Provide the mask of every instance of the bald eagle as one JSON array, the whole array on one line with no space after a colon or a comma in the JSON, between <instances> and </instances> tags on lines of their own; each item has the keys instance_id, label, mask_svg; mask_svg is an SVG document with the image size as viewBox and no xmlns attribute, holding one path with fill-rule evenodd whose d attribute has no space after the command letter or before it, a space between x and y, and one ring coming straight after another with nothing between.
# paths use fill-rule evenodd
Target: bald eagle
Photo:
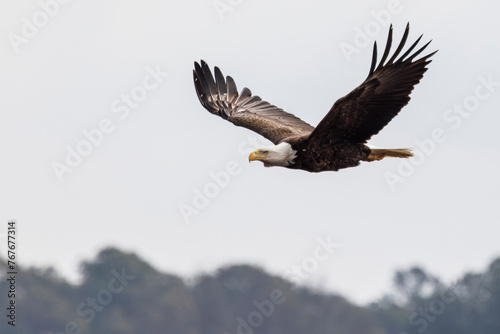
<instances>
[{"instance_id":1,"label":"bald eagle","mask_svg":"<svg viewBox=\"0 0 500 334\"><path fill-rule=\"evenodd\" d=\"M359 165L361 161L374 161L389 157L408 158L412 156L410 149L385 149L370 147L366 143L370 138L384 128L410 100L409 95L427 70L426 65L430 63L429 59L436 51L418 59L414 59L429 45L430 41L412 54L422 35L398 58L408 38L409 28L408 24L401 41L389 60L387 60L391 49L393 29L391 24L384 53L377 67L377 46L374 42L371 66L367 77L364 82L347 95L337 100L324 118L314 127L282 109L262 100L259 96L252 95L250 89L245 88L238 94L235 82L230 76L224 77L218 67L214 68L215 79L206 62L202 60L201 65L195 62L194 77L194 85L201 104L210 112L238 126L245 127L258 133L273 142L273 146L258 149L249 155L249 161L262 161L266 167L275 166L305 170L311 172L334 171Z\"/></svg>"}]
</instances>

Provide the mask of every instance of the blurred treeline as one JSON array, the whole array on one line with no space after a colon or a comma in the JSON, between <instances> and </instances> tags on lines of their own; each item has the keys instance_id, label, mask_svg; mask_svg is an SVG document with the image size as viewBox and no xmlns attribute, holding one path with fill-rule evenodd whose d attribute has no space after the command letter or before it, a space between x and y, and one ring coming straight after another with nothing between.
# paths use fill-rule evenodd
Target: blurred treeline
<instances>
[{"instance_id":1,"label":"blurred treeline","mask_svg":"<svg viewBox=\"0 0 500 334\"><path fill-rule=\"evenodd\" d=\"M203 275L187 282L178 276L160 272L136 255L109 248L100 252L94 260L82 264L83 279L80 285L71 285L51 269L28 268L18 272L16 286L16 328L7 324L8 290L10 285L5 274L5 261L1 261L0 302L1 313L0 332L23 334L69 333L110 334L169 334L248 334L259 333L314 334L318 333L355 334L447 333L462 334L500 334L500 257L481 273L468 273L450 285L445 285L436 277L417 267L399 271L394 274L394 289L382 299L367 306L357 306L341 296L294 285L281 277L273 276L256 267L239 265L222 268L213 275Z\"/></svg>"}]
</instances>

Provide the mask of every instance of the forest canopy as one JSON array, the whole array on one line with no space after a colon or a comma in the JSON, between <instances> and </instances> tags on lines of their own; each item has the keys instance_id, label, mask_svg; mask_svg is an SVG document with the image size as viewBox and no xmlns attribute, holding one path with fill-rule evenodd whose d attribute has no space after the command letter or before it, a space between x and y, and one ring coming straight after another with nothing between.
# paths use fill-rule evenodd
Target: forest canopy
<instances>
[{"instance_id":1,"label":"forest canopy","mask_svg":"<svg viewBox=\"0 0 500 334\"><path fill-rule=\"evenodd\" d=\"M156 333L195 334L271 333L306 334L327 333L406 334L411 333L498 334L500 330L500 258L495 260L481 273L467 273L450 285L419 267L400 270L394 274L393 289L382 298L366 306L355 305L342 296L295 285L282 277L274 276L257 267L245 265L235 265L221 268L213 274L204 274L189 282L177 275L160 272L138 256L115 248L105 248L94 259L82 263L82 281L77 285L70 284L53 269L25 268L17 274L15 305L18 313L14 329L5 316L0 324L0 332L22 334L73 333L111 334ZM9 288L8 277L4 276L0 282L0 296L7 296ZM2 273L6 273L6 261L1 260Z\"/></svg>"}]
</instances>

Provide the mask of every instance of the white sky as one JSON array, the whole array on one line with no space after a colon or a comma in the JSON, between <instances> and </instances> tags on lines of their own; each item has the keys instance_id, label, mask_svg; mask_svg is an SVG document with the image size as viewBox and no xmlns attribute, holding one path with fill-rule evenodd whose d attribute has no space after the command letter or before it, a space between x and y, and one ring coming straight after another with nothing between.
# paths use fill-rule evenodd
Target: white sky
<instances>
[{"instance_id":1,"label":"white sky","mask_svg":"<svg viewBox=\"0 0 500 334\"><path fill-rule=\"evenodd\" d=\"M66 4L43 0L52 16L44 15L38 1L6 2L0 3L0 147L0 220L3 232L9 219L17 219L19 262L24 265L54 266L67 278L78 280L80 261L92 258L103 247L111 245L137 253L161 270L189 277L227 264L250 263L283 275L295 265L310 265L301 282L341 293L360 304L375 299L388 290L394 270L419 264L450 282L468 270L481 270L500 253L500 191L498 135L500 92L498 3L491 1L329 1L220 0L232 8L219 15L212 0L172 1L70 1ZM433 39L428 51L439 49L421 83L416 87L409 105L370 143L382 147L417 147L438 132L439 143L423 158L401 166L402 160L385 160L342 171L316 174L279 168L265 168L259 163L248 164L247 156L259 136L211 115L198 103L192 81L193 61L203 59L234 78L239 89L247 86L257 95L316 125L335 101L362 82L369 71L372 42L377 39L380 49L385 45L389 19L394 25L395 43L399 42L407 21L411 24L409 43L423 33L423 42ZM109 131L72 172L64 174L60 183L52 167L54 161L65 164L67 147L85 149L83 131L97 129L103 121ZM193 205L196 191L214 190L211 173L219 173L229 166L234 173L227 182L187 224L178 208ZM315 268L312 259L320 239L329 239L341 245ZM346 57L340 46L355 45L356 31L369 29L369 45ZM156 69L170 73L156 81L145 76ZM141 100L131 108L121 100L125 93ZM386 179L388 173L405 176L391 188ZM41 27L29 30L35 18ZM456 110L464 105L462 117Z\"/></svg>"}]
</instances>

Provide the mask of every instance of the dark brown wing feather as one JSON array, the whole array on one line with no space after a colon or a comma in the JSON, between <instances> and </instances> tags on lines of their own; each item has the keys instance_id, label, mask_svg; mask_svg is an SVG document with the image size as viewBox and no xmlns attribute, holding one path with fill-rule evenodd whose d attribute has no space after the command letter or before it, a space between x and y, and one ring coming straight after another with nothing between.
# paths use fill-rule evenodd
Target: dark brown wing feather
<instances>
[{"instance_id":1,"label":"dark brown wing feather","mask_svg":"<svg viewBox=\"0 0 500 334\"><path fill-rule=\"evenodd\" d=\"M201 66L195 61L195 68L193 72L196 92L201 103L208 111L225 119L238 126L245 127L256 132L277 144L285 139L293 137L308 136L315 128L293 115L292 115L252 94L248 88L244 88L239 95L233 79L228 75L225 80L219 68L215 67L215 79L206 63L202 59Z\"/></svg>"},{"instance_id":2,"label":"dark brown wing feather","mask_svg":"<svg viewBox=\"0 0 500 334\"><path fill-rule=\"evenodd\" d=\"M430 42L426 44L414 53L410 55L420 40L422 36L400 57L396 60L403 48L408 36L409 28L408 24L402 39L392 57L386 62L392 43L392 25L391 25L385 50L379 65L375 68L377 60L377 47L375 42L370 72L364 82L347 95L337 100L329 112L318 125L310 136L311 141L327 142L332 143L346 140L353 143L364 143L388 124L410 100L409 96L415 86L420 80L427 69L426 65L430 63L429 59L436 51L417 60L413 60L427 47Z\"/></svg>"}]
</instances>

